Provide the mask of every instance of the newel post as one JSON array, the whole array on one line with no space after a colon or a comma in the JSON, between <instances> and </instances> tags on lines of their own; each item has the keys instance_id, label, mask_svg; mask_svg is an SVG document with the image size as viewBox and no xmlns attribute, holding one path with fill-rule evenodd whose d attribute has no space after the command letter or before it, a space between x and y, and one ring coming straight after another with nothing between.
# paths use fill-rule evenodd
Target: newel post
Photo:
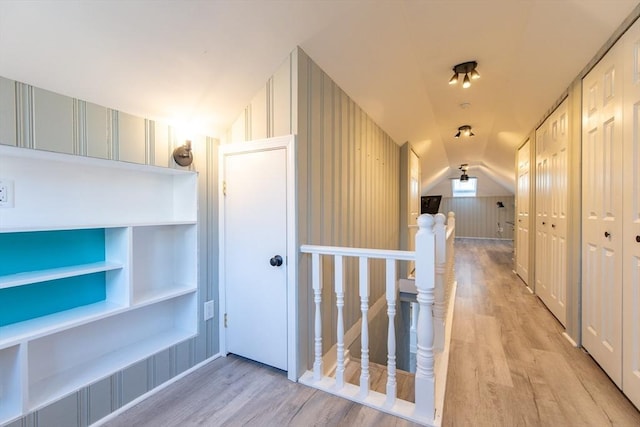
<instances>
[{"instance_id":1,"label":"newel post","mask_svg":"<svg viewBox=\"0 0 640 427\"><path fill-rule=\"evenodd\" d=\"M423 214L418 219L418 231L415 238L416 269L415 280L417 291L417 300L419 307L417 330L417 346L415 384L415 415L430 420L434 419L435 413L434 403L435 397L435 387L433 341L434 335L433 310L435 277L435 249L434 218L428 214Z\"/></svg>"},{"instance_id":2,"label":"newel post","mask_svg":"<svg viewBox=\"0 0 640 427\"><path fill-rule=\"evenodd\" d=\"M444 346L445 320L445 313L446 309L445 305L446 267L446 232L445 217L443 213L438 213L435 217L435 224L434 228L435 240L435 283L434 296L435 300L434 305L434 351L439 352L443 350Z\"/></svg>"}]
</instances>

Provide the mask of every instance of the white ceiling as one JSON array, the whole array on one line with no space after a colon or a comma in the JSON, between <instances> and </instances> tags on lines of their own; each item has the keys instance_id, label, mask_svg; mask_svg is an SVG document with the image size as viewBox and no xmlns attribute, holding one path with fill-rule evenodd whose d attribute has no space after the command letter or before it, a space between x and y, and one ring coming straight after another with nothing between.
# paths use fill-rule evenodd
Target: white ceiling
<instances>
[{"instance_id":1,"label":"white ceiling","mask_svg":"<svg viewBox=\"0 0 640 427\"><path fill-rule=\"evenodd\" d=\"M192 126L196 132L221 137L295 46L301 46L397 143L412 142L422 159L423 189L429 190L439 179L451 177L461 163L470 163L512 191L514 187L514 153L539 120L639 2L635 0L349 0L141 1L24 1L0 0L0 76L141 116ZM447 85L453 64L477 59L481 77L468 89ZM453 138L458 126L470 124L476 136L469 140Z\"/></svg>"}]
</instances>

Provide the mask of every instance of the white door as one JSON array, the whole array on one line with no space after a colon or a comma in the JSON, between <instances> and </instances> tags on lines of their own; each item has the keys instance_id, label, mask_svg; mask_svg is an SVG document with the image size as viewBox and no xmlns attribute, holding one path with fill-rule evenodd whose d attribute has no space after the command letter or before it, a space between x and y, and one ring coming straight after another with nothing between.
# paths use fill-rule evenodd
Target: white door
<instances>
[{"instance_id":1,"label":"white door","mask_svg":"<svg viewBox=\"0 0 640 427\"><path fill-rule=\"evenodd\" d=\"M547 261L548 257L549 247L548 229L550 228L548 219L549 215L548 211L549 199L549 164L545 148L548 137L546 129L538 129L536 133L536 193L535 242L535 291L538 296L548 293L548 279L550 266Z\"/></svg>"},{"instance_id":2,"label":"white door","mask_svg":"<svg viewBox=\"0 0 640 427\"><path fill-rule=\"evenodd\" d=\"M529 212L530 182L530 143L527 141L518 151L518 171L517 194L517 234L516 257L516 272L527 285L529 281Z\"/></svg>"},{"instance_id":3,"label":"white door","mask_svg":"<svg viewBox=\"0 0 640 427\"><path fill-rule=\"evenodd\" d=\"M640 408L640 136L638 131L640 127L640 65L636 59L640 57L640 24L636 23L625 35L624 54L625 67L624 72L624 109L623 113L625 122L624 131L624 214L623 247L624 254L623 289L623 379L623 391L636 406Z\"/></svg>"},{"instance_id":4,"label":"white door","mask_svg":"<svg viewBox=\"0 0 640 427\"><path fill-rule=\"evenodd\" d=\"M622 70L619 63L619 46L615 45L609 52L583 80L583 114L582 236L582 331L583 345L617 385L621 388L622 343L622 159L622 87L620 79Z\"/></svg>"},{"instance_id":5,"label":"white door","mask_svg":"<svg viewBox=\"0 0 640 427\"><path fill-rule=\"evenodd\" d=\"M260 143L256 149L251 148L253 143L243 143L246 151L225 152L226 146L221 147L221 177L223 193L221 203L221 280L224 293L225 315L222 321L226 324L224 350L284 370L288 370L288 291L287 258L288 248L288 193L288 156L286 147L266 148Z\"/></svg>"}]
</instances>

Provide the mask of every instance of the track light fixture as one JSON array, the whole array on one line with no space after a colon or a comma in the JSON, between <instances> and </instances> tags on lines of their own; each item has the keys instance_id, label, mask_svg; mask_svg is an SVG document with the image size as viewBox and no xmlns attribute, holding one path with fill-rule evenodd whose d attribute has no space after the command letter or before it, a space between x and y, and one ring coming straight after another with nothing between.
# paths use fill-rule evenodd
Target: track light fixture
<instances>
[{"instance_id":1,"label":"track light fixture","mask_svg":"<svg viewBox=\"0 0 640 427\"><path fill-rule=\"evenodd\" d=\"M463 82L462 87L466 88L470 87L471 83L471 79L476 80L481 76L476 69L478 65L476 61L463 62L465 63L458 64L453 67L454 74L448 82L452 85L457 83L459 79L459 75L464 74Z\"/></svg>"},{"instance_id":2,"label":"track light fixture","mask_svg":"<svg viewBox=\"0 0 640 427\"><path fill-rule=\"evenodd\" d=\"M471 137L476 135L472 132L472 130L471 126L467 125L463 125L458 128L458 132L455 134L455 138L459 138L460 136Z\"/></svg>"},{"instance_id":3,"label":"track light fixture","mask_svg":"<svg viewBox=\"0 0 640 427\"><path fill-rule=\"evenodd\" d=\"M462 173L459 179L459 180L463 182L469 180L469 176L467 174L468 164L461 164L459 168L459 171L460 169Z\"/></svg>"}]
</instances>

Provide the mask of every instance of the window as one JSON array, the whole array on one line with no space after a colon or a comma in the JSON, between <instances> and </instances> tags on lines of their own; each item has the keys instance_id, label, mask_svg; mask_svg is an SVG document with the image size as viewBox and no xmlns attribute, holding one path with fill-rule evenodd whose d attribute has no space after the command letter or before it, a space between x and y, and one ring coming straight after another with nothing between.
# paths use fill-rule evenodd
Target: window
<instances>
[{"instance_id":1,"label":"window","mask_svg":"<svg viewBox=\"0 0 640 427\"><path fill-rule=\"evenodd\" d=\"M455 179L451 180L452 186L452 193L453 197L475 197L477 190L477 178L473 177L469 177L467 181L462 181L459 179Z\"/></svg>"}]
</instances>

